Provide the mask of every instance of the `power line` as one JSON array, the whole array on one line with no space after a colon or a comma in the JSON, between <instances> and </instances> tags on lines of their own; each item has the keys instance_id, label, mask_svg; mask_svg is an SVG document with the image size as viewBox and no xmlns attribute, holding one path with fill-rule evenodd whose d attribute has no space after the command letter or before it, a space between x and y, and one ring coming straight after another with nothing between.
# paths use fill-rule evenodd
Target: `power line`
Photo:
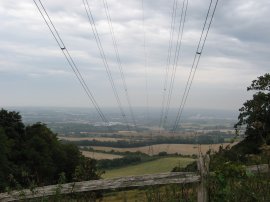
<instances>
[{"instance_id":1,"label":"power line","mask_svg":"<svg viewBox=\"0 0 270 202\"><path fill-rule=\"evenodd\" d=\"M121 114L126 125L129 131L130 129L127 118L122 106L117 90L111 73L104 51L99 35L97 30L93 16L89 5L88 0L82 0L84 5L88 20L91 26L94 36L95 40L99 50L101 58L105 67L107 75L109 80L115 97Z\"/></svg>"},{"instance_id":2,"label":"power line","mask_svg":"<svg viewBox=\"0 0 270 202\"><path fill-rule=\"evenodd\" d=\"M176 118L173 129L173 133L174 132L177 130L183 111L185 105L190 91L199 62L202 54L207 37L211 26L212 22L216 9L217 5L219 0L216 0L216 2L213 7L213 0L211 0L207 13L205 20L200 38L195 54L192 65L187 82L185 88L181 101ZM208 20L209 20L209 15L212 8L212 12L211 17L209 23ZM207 21L208 23L208 26L206 30Z\"/></svg>"},{"instance_id":3,"label":"power line","mask_svg":"<svg viewBox=\"0 0 270 202\"><path fill-rule=\"evenodd\" d=\"M170 105L173 91L175 78L177 68L178 64L179 57L182 43L182 39L183 35L184 27L186 19L187 10L188 6L188 0L183 0L183 4L182 5L180 21L178 31L177 41L176 46L173 63L171 76L169 89L167 101L165 111L164 113L163 126L165 126L167 122L169 109L170 109Z\"/></svg>"},{"instance_id":4,"label":"power line","mask_svg":"<svg viewBox=\"0 0 270 202\"><path fill-rule=\"evenodd\" d=\"M146 102L146 124L149 124L149 98L148 75L148 57L146 45L146 38L145 21L145 15L144 0L141 1L142 11L142 17L143 35L143 42L144 54L144 58L145 76L145 84ZM150 142L148 150L148 155L153 155L153 147ZM153 134L154 133L150 132L150 138L151 142L153 138Z\"/></svg>"},{"instance_id":5,"label":"power line","mask_svg":"<svg viewBox=\"0 0 270 202\"><path fill-rule=\"evenodd\" d=\"M161 132L162 123L163 119L165 103L166 94L167 90L167 86L169 71L170 63L171 59L172 45L174 33L175 25L176 11L178 0L174 0L173 5L172 11L171 18L170 32L169 45L167 53L167 57L165 71L165 75L163 88L161 110L159 126L159 131Z\"/></svg>"},{"instance_id":6,"label":"power line","mask_svg":"<svg viewBox=\"0 0 270 202\"><path fill-rule=\"evenodd\" d=\"M68 50L59 34L50 17L45 8L40 0L38 0L38 1L40 5L38 5L37 0L33 0L37 8L45 22L58 45L65 57L68 63L84 90L87 96L91 102L93 104L101 119L109 126L109 123L107 119L101 110L93 95L81 74L77 66L71 56Z\"/></svg>"},{"instance_id":7,"label":"power line","mask_svg":"<svg viewBox=\"0 0 270 202\"><path fill-rule=\"evenodd\" d=\"M103 0L103 4L104 6L107 19L107 21L109 25L111 35L115 52L116 57L122 81L124 88L124 90L128 104L129 108L129 112L130 112L133 123L136 128L137 126L135 119L134 113L132 107L130 98L126 82L125 76L123 70L122 63L120 58L119 53L117 42L114 32L114 31L110 14L108 5L107 0Z\"/></svg>"},{"instance_id":8,"label":"power line","mask_svg":"<svg viewBox=\"0 0 270 202\"><path fill-rule=\"evenodd\" d=\"M149 122L149 96L148 79L148 62L146 46L146 39L145 22L145 17L144 4L144 0L141 1L142 9L142 18L143 34L143 41L144 55L144 59L145 75L145 86L146 102L146 123Z\"/></svg>"}]
</instances>

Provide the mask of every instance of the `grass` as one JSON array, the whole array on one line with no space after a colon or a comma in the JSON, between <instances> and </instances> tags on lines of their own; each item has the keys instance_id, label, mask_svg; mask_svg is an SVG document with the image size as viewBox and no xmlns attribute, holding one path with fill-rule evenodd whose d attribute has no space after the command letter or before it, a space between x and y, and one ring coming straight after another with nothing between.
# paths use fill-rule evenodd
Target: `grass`
<instances>
[{"instance_id":1,"label":"grass","mask_svg":"<svg viewBox=\"0 0 270 202\"><path fill-rule=\"evenodd\" d=\"M137 189L133 189L135 190L122 191L116 192L112 192L104 194L104 195L101 201L104 202L119 202L126 201L139 202L146 201L145 194L146 193L142 191Z\"/></svg>"},{"instance_id":2,"label":"grass","mask_svg":"<svg viewBox=\"0 0 270 202\"><path fill-rule=\"evenodd\" d=\"M154 202L156 201L161 202L165 202L172 201L170 202L188 201L193 202L191 201L196 201L197 191L197 187L192 184L177 185L175 184L173 185L150 186L149 186L141 188L129 190L125 190L106 193L103 194L103 198L100 200L103 202L119 202L123 201L134 202Z\"/></svg>"},{"instance_id":3,"label":"grass","mask_svg":"<svg viewBox=\"0 0 270 202\"><path fill-rule=\"evenodd\" d=\"M191 162L195 160L190 158L174 157L169 157L167 158L163 158L135 165L128 166L115 169L107 170L106 171L104 175L101 177L107 178L111 178L127 176L141 175L148 174L152 174L166 172L170 172L174 167L179 165L184 167L185 166Z\"/></svg>"}]
</instances>

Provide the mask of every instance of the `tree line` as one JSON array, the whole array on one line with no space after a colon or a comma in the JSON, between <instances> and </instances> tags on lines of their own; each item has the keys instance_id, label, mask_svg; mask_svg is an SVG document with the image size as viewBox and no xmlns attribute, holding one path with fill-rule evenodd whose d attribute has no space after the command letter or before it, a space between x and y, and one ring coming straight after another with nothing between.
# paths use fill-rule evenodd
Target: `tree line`
<instances>
[{"instance_id":1,"label":"tree line","mask_svg":"<svg viewBox=\"0 0 270 202\"><path fill-rule=\"evenodd\" d=\"M48 123L48 126L55 132L61 134L70 135L74 135L74 134L78 135L82 135L82 133L88 133L92 132L101 133L108 133L108 132L112 133L120 131L126 131L127 129L126 125L124 125L118 124L109 126L109 128L106 126L101 126L103 125L98 126L90 124L80 123ZM138 131L139 132L143 131L147 131L147 129L142 127L138 127L130 126L130 130Z\"/></svg>"},{"instance_id":2,"label":"tree line","mask_svg":"<svg viewBox=\"0 0 270 202\"><path fill-rule=\"evenodd\" d=\"M158 144L208 144L223 143L225 142L225 138L227 134L217 131L217 133L202 135L199 136L195 138L196 137L188 137L190 138L184 137L171 137L169 138L165 137L161 137L150 140L134 140L126 141L128 140L108 141L100 141L93 139L95 140L86 140L72 141L75 144L79 146L104 146L108 147L125 148L130 148L146 146ZM62 140L68 142L72 142L70 141L64 140Z\"/></svg>"}]
</instances>

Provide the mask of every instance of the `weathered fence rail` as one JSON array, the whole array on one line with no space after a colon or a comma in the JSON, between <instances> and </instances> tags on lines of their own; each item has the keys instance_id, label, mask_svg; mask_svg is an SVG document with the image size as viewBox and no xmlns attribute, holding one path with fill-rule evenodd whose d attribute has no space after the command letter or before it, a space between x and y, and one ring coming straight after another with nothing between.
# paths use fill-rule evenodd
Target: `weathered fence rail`
<instances>
[{"instance_id":1,"label":"weathered fence rail","mask_svg":"<svg viewBox=\"0 0 270 202\"><path fill-rule=\"evenodd\" d=\"M86 181L71 183L57 185L53 185L41 187L35 188L37 189L31 190L27 189L19 191L14 191L10 193L4 193L0 194L0 201L13 201L21 199L25 199L43 197L55 195L58 191L62 194L66 194L84 192L100 190L104 190L121 188L134 187L140 187L152 185L177 184L183 184L199 182L200 178L198 174L194 173L180 172L173 173L167 173L148 175L129 177L125 177L112 179L98 180Z\"/></svg>"},{"instance_id":2,"label":"weathered fence rail","mask_svg":"<svg viewBox=\"0 0 270 202\"><path fill-rule=\"evenodd\" d=\"M24 199L36 198L43 197L51 196L57 194L67 194L84 192L102 190L106 190L122 188L135 187L141 187L155 185L175 184L179 184L198 183L198 201L207 201L207 191L204 180L207 176L209 160L206 158L198 160L198 167L202 167L199 169L199 173L185 172L164 173L139 176L127 177L116 178L112 179L98 180L86 181L70 183L56 185L52 185L41 187L36 188L33 190L26 189L18 191L13 191L9 193L0 193L0 202L14 201ZM260 173L269 172L269 165L265 164L261 164L263 165L258 165L247 167L247 170L254 173Z\"/></svg>"}]
</instances>

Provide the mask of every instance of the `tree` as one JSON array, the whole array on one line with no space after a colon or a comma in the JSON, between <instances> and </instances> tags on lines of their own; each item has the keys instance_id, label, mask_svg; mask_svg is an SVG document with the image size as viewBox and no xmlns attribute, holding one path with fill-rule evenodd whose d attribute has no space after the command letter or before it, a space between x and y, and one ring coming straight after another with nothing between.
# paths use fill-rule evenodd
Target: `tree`
<instances>
[{"instance_id":1,"label":"tree","mask_svg":"<svg viewBox=\"0 0 270 202\"><path fill-rule=\"evenodd\" d=\"M13 111L9 111L2 109L0 111L0 126L1 126L8 137L9 138L11 138L22 137L24 130L25 127L23 123L22 122L21 115L17 112Z\"/></svg>"},{"instance_id":2,"label":"tree","mask_svg":"<svg viewBox=\"0 0 270 202\"><path fill-rule=\"evenodd\" d=\"M235 125L237 132L243 125L245 128L245 139L242 144L247 144L251 147L246 146L246 149L250 152L259 152L259 147L263 144L270 144L270 74L266 72L266 74L257 78L257 79L252 81L251 86L247 87L247 91L255 91L251 100L247 100L243 105L243 107L239 109L240 113L238 117L238 121Z\"/></svg>"},{"instance_id":3,"label":"tree","mask_svg":"<svg viewBox=\"0 0 270 202\"><path fill-rule=\"evenodd\" d=\"M7 155L9 151L9 147L8 140L5 134L3 129L0 126L0 190L4 188L7 184L5 178L6 180L6 173L8 172L9 168L9 163L7 157Z\"/></svg>"},{"instance_id":4,"label":"tree","mask_svg":"<svg viewBox=\"0 0 270 202\"><path fill-rule=\"evenodd\" d=\"M18 112L12 112L2 109L0 111L0 191L3 191L7 187L13 188L26 187L34 183L39 186L42 185L54 184L58 182L59 176L64 174L67 182L71 182L78 173L78 168L80 172L80 177L84 177L85 180L94 179L98 179L100 176L96 166L96 161L84 158L76 145L64 143L58 140L57 135L50 130L46 125L39 122L35 124L26 126L22 123L21 117Z\"/></svg>"},{"instance_id":5,"label":"tree","mask_svg":"<svg viewBox=\"0 0 270 202\"><path fill-rule=\"evenodd\" d=\"M77 181L81 181L92 180L90 179L95 180L99 179L103 172L99 171L97 168L97 160L84 157L85 156L81 156L80 160L80 164L76 167L75 171L74 180Z\"/></svg>"}]
</instances>

